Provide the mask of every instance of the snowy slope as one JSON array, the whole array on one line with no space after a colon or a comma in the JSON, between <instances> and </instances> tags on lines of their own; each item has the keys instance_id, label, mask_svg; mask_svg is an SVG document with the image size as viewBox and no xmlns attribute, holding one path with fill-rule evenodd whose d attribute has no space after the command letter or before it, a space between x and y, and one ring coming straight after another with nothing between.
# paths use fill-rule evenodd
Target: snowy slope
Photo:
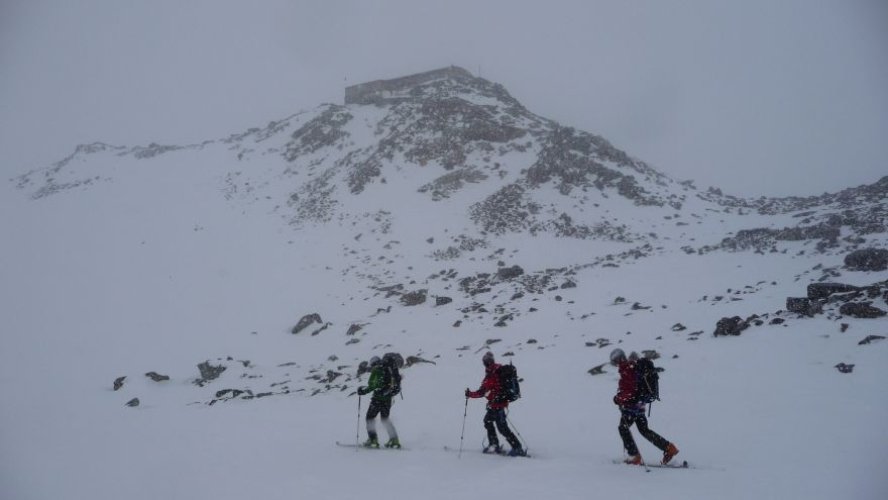
<instances>
[{"instance_id":1,"label":"snowy slope","mask_svg":"<svg viewBox=\"0 0 888 500\"><path fill-rule=\"evenodd\" d=\"M327 105L226 138L186 147L87 145L57 164L11 179L0 198L4 250L0 256L0 300L4 317L0 382L6 401L0 408L0 488L3 498L340 498L412 495L424 498L573 498L633 494L671 498L884 498L888 483L879 473L888 459L884 393L886 340L859 343L871 335L888 336L888 320L839 316L836 302L811 319L784 312L787 297L804 297L807 284L826 280L864 287L888 279L887 271L850 271L842 261L851 249L888 247L884 225L886 182L811 199L740 200L669 179L589 133L566 130L525 110L498 86L479 80L431 82L414 101L380 106ZM613 367L591 376L616 344L628 351L657 351L663 401L652 407L651 427L677 444L694 470L651 470L612 464L622 453L613 403L617 377ZM426 360L404 368L404 395L392 412L407 451L354 451L333 444L365 437L354 389L367 379L356 375L359 363L389 350ZM514 460L481 455L483 402L462 397L482 379L481 353L487 349L519 366L524 396L509 414L534 457ZM737 337L712 336L721 317L764 318ZM199 363L227 367L219 378L197 386ZM316 313L322 321L291 334L302 317ZM659 452L635 433L642 452L651 463ZM425 303L404 305L405 294L424 291ZM466 420L462 457L443 449L459 446L464 412ZM144 375L153 371L171 378L157 383ZM853 373L839 373L837 363L855 364ZM884 295L872 304L886 310ZM127 376L117 392L112 382Z\"/></svg>"}]
</instances>

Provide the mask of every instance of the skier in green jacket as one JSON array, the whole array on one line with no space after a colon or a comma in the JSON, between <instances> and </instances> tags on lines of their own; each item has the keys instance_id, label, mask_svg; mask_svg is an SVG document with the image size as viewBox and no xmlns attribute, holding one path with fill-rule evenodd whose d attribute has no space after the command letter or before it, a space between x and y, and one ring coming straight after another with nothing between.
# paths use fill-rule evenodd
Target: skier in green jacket
<instances>
[{"instance_id":1,"label":"skier in green jacket","mask_svg":"<svg viewBox=\"0 0 888 500\"><path fill-rule=\"evenodd\" d=\"M389 417L394 396L400 392L400 375L393 357L387 356L382 360L375 355L370 361L371 371L367 386L358 387L358 395L373 393L366 415L366 424L368 440L364 443L364 447L379 448L378 436L376 430L375 417L381 415L381 420L386 429L389 439L384 446L388 448L401 448L396 430Z\"/></svg>"}]
</instances>

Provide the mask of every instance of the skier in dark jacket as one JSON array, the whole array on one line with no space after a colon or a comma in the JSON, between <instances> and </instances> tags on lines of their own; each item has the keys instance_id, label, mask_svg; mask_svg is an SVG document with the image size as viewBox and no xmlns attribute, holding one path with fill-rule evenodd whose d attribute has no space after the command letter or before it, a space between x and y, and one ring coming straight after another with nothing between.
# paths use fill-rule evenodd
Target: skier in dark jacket
<instances>
[{"instance_id":1,"label":"skier in dark jacket","mask_svg":"<svg viewBox=\"0 0 888 500\"><path fill-rule=\"evenodd\" d=\"M502 453L496 430L505 438L511 447L510 456L525 456L526 452L517 438L508 426L506 412L509 402L502 395L502 389L496 372L501 366L494 362L494 355L488 351L482 358L485 369L485 376L479 389L475 391L466 388L465 393L466 398L477 398L486 397L488 401L486 414L483 421L488 437L488 445L483 449L484 453Z\"/></svg>"},{"instance_id":2,"label":"skier in dark jacket","mask_svg":"<svg viewBox=\"0 0 888 500\"><path fill-rule=\"evenodd\" d=\"M618 367L620 375L618 386L618 391L614 398L614 402L619 408L621 412L621 420L618 428L625 449L629 456L625 463L636 465L644 463L631 433L630 428L634 423L641 434L649 441L664 452L661 464L667 464L679 451L676 446L649 428L647 419L645 415L645 401L639 401L637 386L638 382L635 367L635 359L626 357L622 349L617 348L610 355L611 364Z\"/></svg>"},{"instance_id":3,"label":"skier in dark jacket","mask_svg":"<svg viewBox=\"0 0 888 500\"><path fill-rule=\"evenodd\" d=\"M384 360L374 356L370 361L371 371L367 385L359 387L357 391L359 395L373 393L366 415L366 424L368 440L364 443L364 447L379 448L378 438L375 421L376 415L381 415L381 420L390 439L383 445L387 448L402 448L395 428L389 417L394 396L400 391L400 382L394 358L386 356Z\"/></svg>"}]
</instances>

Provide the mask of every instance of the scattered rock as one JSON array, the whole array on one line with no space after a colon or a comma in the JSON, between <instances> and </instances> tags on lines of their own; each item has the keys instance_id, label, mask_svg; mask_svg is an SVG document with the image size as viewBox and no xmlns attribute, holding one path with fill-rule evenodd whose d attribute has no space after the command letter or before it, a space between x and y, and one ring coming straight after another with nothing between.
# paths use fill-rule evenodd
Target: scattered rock
<instances>
[{"instance_id":1,"label":"scattered rock","mask_svg":"<svg viewBox=\"0 0 888 500\"><path fill-rule=\"evenodd\" d=\"M323 323L320 315L316 313L303 316L297 324L291 331L292 334L297 334L313 323L317 323L319 324Z\"/></svg>"},{"instance_id":2,"label":"scattered rock","mask_svg":"<svg viewBox=\"0 0 888 500\"><path fill-rule=\"evenodd\" d=\"M197 385L202 386L206 383L219 377L227 368L226 366L222 365L212 366L209 361L198 364L197 366L202 377L193 382Z\"/></svg>"},{"instance_id":3,"label":"scattered rock","mask_svg":"<svg viewBox=\"0 0 888 500\"><path fill-rule=\"evenodd\" d=\"M526 272L518 265L514 265L510 267L504 267L497 270L497 277L501 280L508 280L522 275Z\"/></svg>"},{"instance_id":4,"label":"scattered rock","mask_svg":"<svg viewBox=\"0 0 888 500\"><path fill-rule=\"evenodd\" d=\"M840 327L840 331L843 333L847 331L850 325L847 323L842 323Z\"/></svg>"},{"instance_id":5,"label":"scattered rock","mask_svg":"<svg viewBox=\"0 0 888 500\"><path fill-rule=\"evenodd\" d=\"M736 316L729 318L725 317L718 321L714 332L714 336L738 336L743 331L749 327L748 323L738 316Z\"/></svg>"},{"instance_id":6,"label":"scattered rock","mask_svg":"<svg viewBox=\"0 0 888 500\"><path fill-rule=\"evenodd\" d=\"M415 364L422 363L426 363L436 365L434 361L427 360L418 356L408 356L404 362L407 367L411 366Z\"/></svg>"},{"instance_id":7,"label":"scattered rock","mask_svg":"<svg viewBox=\"0 0 888 500\"><path fill-rule=\"evenodd\" d=\"M452 302L454 300L450 297L444 296L436 296L436 306L440 306L445 305Z\"/></svg>"},{"instance_id":8,"label":"scattered rock","mask_svg":"<svg viewBox=\"0 0 888 500\"><path fill-rule=\"evenodd\" d=\"M864 339L859 342L858 345L864 345L869 344L875 341L882 340L886 338L885 336L877 335L869 335Z\"/></svg>"},{"instance_id":9,"label":"scattered rock","mask_svg":"<svg viewBox=\"0 0 888 500\"><path fill-rule=\"evenodd\" d=\"M527 340L527 344L536 344L539 342L535 339L532 338Z\"/></svg>"},{"instance_id":10,"label":"scattered rock","mask_svg":"<svg viewBox=\"0 0 888 500\"><path fill-rule=\"evenodd\" d=\"M812 300L819 300L828 298L831 294L852 292L858 290L859 287L837 283L812 283L807 286L807 297Z\"/></svg>"},{"instance_id":11,"label":"scattered rock","mask_svg":"<svg viewBox=\"0 0 888 500\"><path fill-rule=\"evenodd\" d=\"M631 307L632 310L648 310L652 308L649 306L644 306L639 303L640 302L635 302Z\"/></svg>"},{"instance_id":12,"label":"scattered rock","mask_svg":"<svg viewBox=\"0 0 888 500\"><path fill-rule=\"evenodd\" d=\"M687 329L685 326L680 323L677 323L671 327L671 330L675 332L683 331Z\"/></svg>"},{"instance_id":13,"label":"scattered rock","mask_svg":"<svg viewBox=\"0 0 888 500\"><path fill-rule=\"evenodd\" d=\"M613 303L615 304L619 304L627 302L625 301L627 300L623 297L619 296L615 298Z\"/></svg>"},{"instance_id":14,"label":"scattered rock","mask_svg":"<svg viewBox=\"0 0 888 500\"><path fill-rule=\"evenodd\" d=\"M157 382L166 381L170 379L170 377L168 376L159 374L153 371L146 373L145 376L152 379L153 381Z\"/></svg>"},{"instance_id":15,"label":"scattered rock","mask_svg":"<svg viewBox=\"0 0 888 500\"><path fill-rule=\"evenodd\" d=\"M140 402L141 401L137 398L132 398L134 399L129 400L125 405L129 407L135 407L139 406Z\"/></svg>"},{"instance_id":16,"label":"scattered rock","mask_svg":"<svg viewBox=\"0 0 888 500\"><path fill-rule=\"evenodd\" d=\"M358 324L352 324L349 328L346 333L347 336L351 336L354 335L363 328L364 325Z\"/></svg>"},{"instance_id":17,"label":"scattered rock","mask_svg":"<svg viewBox=\"0 0 888 500\"><path fill-rule=\"evenodd\" d=\"M427 289L422 289L411 292L405 294L401 296L400 300L403 305L408 306L413 306L421 304L425 302L427 297Z\"/></svg>"},{"instance_id":18,"label":"scattered rock","mask_svg":"<svg viewBox=\"0 0 888 500\"><path fill-rule=\"evenodd\" d=\"M847 303L842 305L839 310L840 314L857 318L876 318L884 316L888 313L880 308L871 305L871 302L865 302L861 303Z\"/></svg>"},{"instance_id":19,"label":"scattered rock","mask_svg":"<svg viewBox=\"0 0 888 500\"><path fill-rule=\"evenodd\" d=\"M849 270L856 271L882 271L888 269L888 249L881 249L870 248L854 251L847 255L844 260L845 265Z\"/></svg>"},{"instance_id":20,"label":"scattered rock","mask_svg":"<svg viewBox=\"0 0 888 500\"><path fill-rule=\"evenodd\" d=\"M853 369L855 365L851 364L840 363L834 366L842 373L852 373Z\"/></svg>"},{"instance_id":21,"label":"scattered rock","mask_svg":"<svg viewBox=\"0 0 888 500\"><path fill-rule=\"evenodd\" d=\"M598 365L594 367L587 371L590 375L598 375L606 373L603 368L609 363L603 363L605 364Z\"/></svg>"},{"instance_id":22,"label":"scattered rock","mask_svg":"<svg viewBox=\"0 0 888 500\"><path fill-rule=\"evenodd\" d=\"M116 391L120 389L123 385L126 378L126 376L122 376L117 378L116 378L113 384L113 390Z\"/></svg>"},{"instance_id":23,"label":"scattered rock","mask_svg":"<svg viewBox=\"0 0 888 500\"><path fill-rule=\"evenodd\" d=\"M577 284L571 280L567 280L567 281L563 283L560 287L561 289L576 288Z\"/></svg>"},{"instance_id":24,"label":"scattered rock","mask_svg":"<svg viewBox=\"0 0 888 500\"><path fill-rule=\"evenodd\" d=\"M769 323L769 324L773 325L777 325L782 324L786 321L782 318L773 318Z\"/></svg>"},{"instance_id":25,"label":"scattered rock","mask_svg":"<svg viewBox=\"0 0 888 500\"><path fill-rule=\"evenodd\" d=\"M807 298L802 298L788 297L786 300L786 307L787 311L808 316L813 316L822 312L822 305L819 301L811 300Z\"/></svg>"}]
</instances>

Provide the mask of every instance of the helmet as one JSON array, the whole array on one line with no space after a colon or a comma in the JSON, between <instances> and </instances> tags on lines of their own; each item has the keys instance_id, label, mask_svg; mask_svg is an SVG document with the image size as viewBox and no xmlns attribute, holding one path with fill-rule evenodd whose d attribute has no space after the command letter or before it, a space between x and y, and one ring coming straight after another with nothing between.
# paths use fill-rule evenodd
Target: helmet
<instances>
[{"instance_id":1,"label":"helmet","mask_svg":"<svg viewBox=\"0 0 888 500\"><path fill-rule=\"evenodd\" d=\"M621 362L626 360L626 356L623 350L618 347L611 352L610 356L610 360L611 364L616 365Z\"/></svg>"},{"instance_id":2,"label":"helmet","mask_svg":"<svg viewBox=\"0 0 888 500\"><path fill-rule=\"evenodd\" d=\"M485 366L489 366L493 364L494 362L494 356L491 352L487 351L482 358L482 361Z\"/></svg>"},{"instance_id":3,"label":"helmet","mask_svg":"<svg viewBox=\"0 0 888 500\"><path fill-rule=\"evenodd\" d=\"M636 361L639 359L639 355L637 352L633 351L629 354L628 359L631 361Z\"/></svg>"},{"instance_id":4,"label":"helmet","mask_svg":"<svg viewBox=\"0 0 888 500\"><path fill-rule=\"evenodd\" d=\"M381 363L381 359L377 356L373 356L370 360L370 363L369 363L371 367L379 365Z\"/></svg>"}]
</instances>

